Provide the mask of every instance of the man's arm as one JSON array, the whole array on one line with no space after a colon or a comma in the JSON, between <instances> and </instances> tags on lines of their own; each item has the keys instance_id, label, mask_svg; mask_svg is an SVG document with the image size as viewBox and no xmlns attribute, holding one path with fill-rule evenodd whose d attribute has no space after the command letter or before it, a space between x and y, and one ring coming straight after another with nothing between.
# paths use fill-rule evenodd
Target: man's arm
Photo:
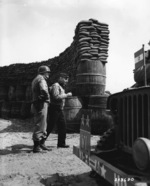
<instances>
[{"instance_id":1,"label":"man's arm","mask_svg":"<svg viewBox=\"0 0 150 186\"><path fill-rule=\"evenodd\" d=\"M71 93L67 93L67 95L62 89L60 92L60 88L58 84L56 84L52 86L51 92L54 99L58 100L67 98L68 96L72 96L72 94Z\"/></svg>"},{"instance_id":2,"label":"man's arm","mask_svg":"<svg viewBox=\"0 0 150 186\"><path fill-rule=\"evenodd\" d=\"M39 82L40 92L41 93L39 97L39 99L44 100L42 101L50 102L50 98L48 90L48 87L46 82L44 79Z\"/></svg>"}]
</instances>

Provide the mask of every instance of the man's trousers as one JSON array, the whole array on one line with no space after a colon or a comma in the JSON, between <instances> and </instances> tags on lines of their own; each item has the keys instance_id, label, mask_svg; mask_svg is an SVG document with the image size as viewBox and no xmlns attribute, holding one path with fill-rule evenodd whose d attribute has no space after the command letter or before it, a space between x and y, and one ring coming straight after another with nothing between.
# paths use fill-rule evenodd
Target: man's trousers
<instances>
[{"instance_id":1,"label":"man's trousers","mask_svg":"<svg viewBox=\"0 0 150 186\"><path fill-rule=\"evenodd\" d=\"M48 110L48 118L47 133L47 138L52 131L55 125L56 127L57 125L58 135L58 145L57 143L58 147L60 145L65 145L66 135L66 124L64 115L63 110L61 110L59 106L55 105L51 105L51 103Z\"/></svg>"},{"instance_id":2,"label":"man's trousers","mask_svg":"<svg viewBox=\"0 0 150 186\"><path fill-rule=\"evenodd\" d=\"M44 138L46 138L47 121L48 105L49 105L48 103L39 101L40 102L34 102L32 105L31 110L34 116L34 122L35 128L33 134L33 141L39 141L43 139Z\"/></svg>"}]
</instances>

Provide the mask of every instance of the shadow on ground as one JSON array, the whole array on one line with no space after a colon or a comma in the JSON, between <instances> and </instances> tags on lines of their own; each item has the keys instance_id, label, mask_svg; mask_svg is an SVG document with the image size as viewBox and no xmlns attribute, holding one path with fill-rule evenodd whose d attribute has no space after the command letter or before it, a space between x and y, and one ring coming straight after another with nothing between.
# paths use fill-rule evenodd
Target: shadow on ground
<instances>
[{"instance_id":1,"label":"shadow on ground","mask_svg":"<svg viewBox=\"0 0 150 186\"><path fill-rule=\"evenodd\" d=\"M16 144L18 145L13 145L9 147L8 147L5 149L0 149L0 155L16 154L23 153L28 153L32 152L33 146L26 145L22 144Z\"/></svg>"},{"instance_id":2,"label":"shadow on ground","mask_svg":"<svg viewBox=\"0 0 150 186\"><path fill-rule=\"evenodd\" d=\"M31 118L23 120L19 119L12 119L8 120L11 122L11 125L7 126L7 127L0 131L0 133L9 132L33 132L34 126L33 122L33 118Z\"/></svg>"},{"instance_id":3,"label":"shadow on ground","mask_svg":"<svg viewBox=\"0 0 150 186\"><path fill-rule=\"evenodd\" d=\"M91 172L87 172L89 173L85 173L78 175L73 175L65 176L62 174L57 174L59 173L54 174L47 178L42 178L40 181L43 185L48 186L71 186L69 185L78 186L82 186L80 185L85 186L85 185L88 186L92 186L96 185L103 186L112 186L97 174L95 172L95 176L91 175ZM93 179L92 183L91 180L91 179Z\"/></svg>"}]
</instances>

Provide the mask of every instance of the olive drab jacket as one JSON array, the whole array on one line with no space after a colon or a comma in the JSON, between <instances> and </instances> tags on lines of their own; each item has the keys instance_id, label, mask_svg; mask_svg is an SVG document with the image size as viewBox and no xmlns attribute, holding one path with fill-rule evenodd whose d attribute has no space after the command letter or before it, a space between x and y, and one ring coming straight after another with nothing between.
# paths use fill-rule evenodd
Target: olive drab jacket
<instances>
[{"instance_id":1,"label":"olive drab jacket","mask_svg":"<svg viewBox=\"0 0 150 186\"><path fill-rule=\"evenodd\" d=\"M45 102L50 103L50 97L48 89L48 87L47 83L45 79L42 75L40 75L40 74L36 76L32 83L32 101L34 102L41 101Z\"/></svg>"}]
</instances>

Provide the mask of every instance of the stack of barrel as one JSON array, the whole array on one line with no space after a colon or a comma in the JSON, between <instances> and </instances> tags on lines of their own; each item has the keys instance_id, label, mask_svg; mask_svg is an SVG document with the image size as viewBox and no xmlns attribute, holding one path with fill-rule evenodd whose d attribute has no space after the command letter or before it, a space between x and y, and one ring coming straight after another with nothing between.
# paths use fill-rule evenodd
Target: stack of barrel
<instances>
[{"instance_id":1,"label":"stack of barrel","mask_svg":"<svg viewBox=\"0 0 150 186\"><path fill-rule=\"evenodd\" d=\"M3 84L3 85L0 86L0 117L3 118L7 119L10 118L22 118L24 119L30 117L31 113L30 112L32 95L31 92L31 86L29 85L13 85L7 86Z\"/></svg>"},{"instance_id":2,"label":"stack of barrel","mask_svg":"<svg viewBox=\"0 0 150 186\"><path fill-rule=\"evenodd\" d=\"M106 119L106 110L107 100L108 94L105 94L106 74L106 64L108 55L109 35L108 25L105 23L101 23L93 19L89 19L89 21L81 21L77 26L76 31L76 35L79 39L78 40L78 50L79 58L76 77L76 84L78 95L82 100L83 109L92 109L92 133L94 134L103 132L104 127L103 124Z\"/></svg>"},{"instance_id":3,"label":"stack of barrel","mask_svg":"<svg viewBox=\"0 0 150 186\"><path fill-rule=\"evenodd\" d=\"M104 115L106 107L107 97L105 93L106 75L106 66L108 54L109 37L109 33L108 24L104 23L101 23L94 19L90 19L88 20L79 22L75 30L75 34L74 39L71 45L63 52L58 56L51 59L45 61L32 63L28 64L15 64L8 66L0 68L0 84L2 84L0 87L0 117L5 118L15 118L17 117L26 118L30 116L31 97L31 86L30 84L33 78L35 77L38 67L42 65L46 65L50 66L51 70L51 75L49 84L53 83L57 77L57 74L61 72L69 72L71 76L68 87L69 91L73 92L74 97L66 99L65 111L64 109L69 131L74 130L74 129L79 131L80 125L81 112L81 108L85 109L89 109L89 108L93 110L93 126L100 117L102 118Z\"/></svg>"}]
</instances>

